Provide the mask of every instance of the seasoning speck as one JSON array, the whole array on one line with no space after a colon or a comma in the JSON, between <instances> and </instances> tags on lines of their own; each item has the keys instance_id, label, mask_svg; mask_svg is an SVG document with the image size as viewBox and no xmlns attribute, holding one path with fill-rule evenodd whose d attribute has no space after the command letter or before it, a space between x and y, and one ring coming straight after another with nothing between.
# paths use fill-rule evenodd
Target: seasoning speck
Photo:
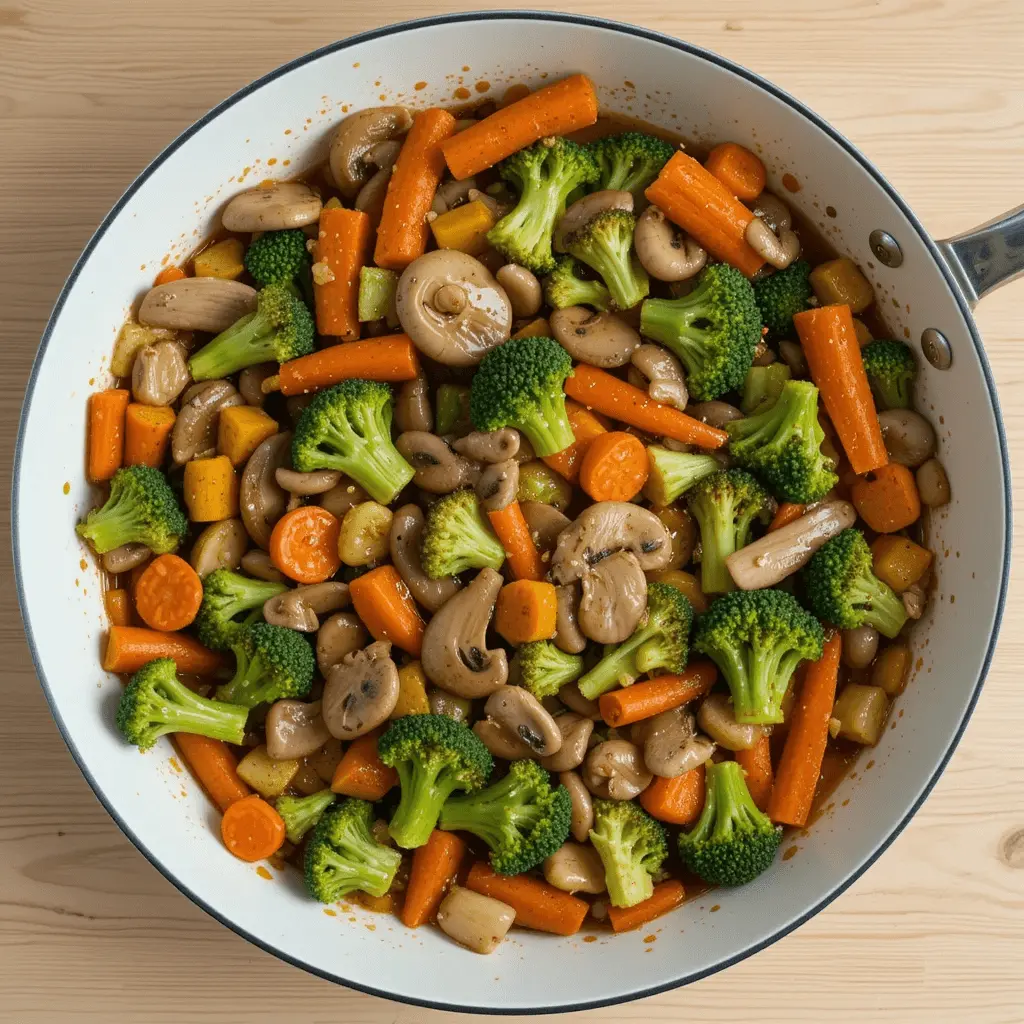
<instances>
[{"instance_id":1,"label":"seasoning speck","mask_svg":"<svg viewBox=\"0 0 1024 1024\"><path fill-rule=\"evenodd\" d=\"M787 172L782 176L782 183L785 189L791 193L798 193L802 187L796 177Z\"/></svg>"},{"instance_id":2,"label":"seasoning speck","mask_svg":"<svg viewBox=\"0 0 1024 1024\"><path fill-rule=\"evenodd\" d=\"M70 482L65 481L62 487L63 494L68 495L70 492L71 487L70 486Z\"/></svg>"},{"instance_id":3,"label":"seasoning speck","mask_svg":"<svg viewBox=\"0 0 1024 1024\"><path fill-rule=\"evenodd\" d=\"M324 914L328 916L335 917L337 916L337 912L330 908L325 908L323 911Z\"/></svg>"},{"instance_id":4,"label":"seasoning speck","mask_svg":"<svg viewBox=\"0 0 1024 1024\"><path fill-rule=\"evenodd\" d=\"M788 861L794 857L798 851L798 847L794 845L789 848L783 853L782 858L783 861Z\"/></svg>"},{"instance_id":5,"label":"seasoning speck","mask_svg":"<svg viewBox=\"0 0 1024 1024\"><path fill-rule=\"evenodd\" d=\"M266 880L273 880L273 876L271 872L265 867L261 865L256 869L256 873L262 878Z\"/></svg>"},{"instance_id":6,"label":"seasoning speck","mask_svg":"<svg viewBox=\"0 0 1024 1024\"><path fill-rule=\"evenodd\" d=\"M720 910L720 905L716 904L710 908L710 913L714 913Z\"/></svg>"},{"instance_id":7,"label":"seasoning speck","mask_svg":"<svg viewBox=\"0 0 1024 1024\"><path fill-rule=\"evenodd\" d=\"M428 83L425 81L420 81L414 84L414 89L417 91L421 91L427 87Z\"/></svg>"},{"instance_id":8,"label":"seasoning speck","mask_svg":"<svg viewBox=\"0 0 1024 1024\"><path fill-rule=\"evenodd\" d=\"M645 944L650 944L656 941L657 937L655 934L649 934L642 939Z\"/></svg>"}]
</instances>

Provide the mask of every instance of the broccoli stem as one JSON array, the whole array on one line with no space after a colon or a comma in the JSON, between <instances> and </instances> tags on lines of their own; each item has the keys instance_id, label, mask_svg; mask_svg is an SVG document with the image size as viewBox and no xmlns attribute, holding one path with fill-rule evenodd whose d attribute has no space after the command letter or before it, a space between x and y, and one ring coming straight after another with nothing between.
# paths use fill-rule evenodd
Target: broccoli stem
<instances>
[{"instance_id":1,"label":"broccoli stem","mask_svg":"<svg viewBox=\"0 0 1024 1024\"><path fill-rule=\"evenodd\" d=\"M177 680L163 680L159 687L160 695L167 700L159 706L160 714L170 731L192 733L234 744L242 743L249 709L229 703L204 699Z\"/></svg>"},{"instance_id":2,"label":"broccoli stem","mask_svg":"<svg viewBox=\"0 0 1024 1024\"><path fill-rule=\"evenodd\" d=\"M575 436L566 413L564 392L560 391L556 394L541 396L537 402L537 413L517 425L527 437L538 457L552 455L564 450L575 442Z\"/></svg>"},{"instance_id":3,"label":"broccoli stem","mask_svg":"<svg viewBox=\"0 0 1024 1024\"><path fill-rule=\"evenodd\" d=\"M791 677L801 659L799 654L789 649L774 647L767 649L752 647L749 654L749 661L745 666L740 663L736 665L737 671L725 672L732 696L736 721L742 724L777 724L783 722L782 703ZM729 649L729 657L735 657L735 650Z\"/></svg>"},{"instance_id":4,"label":"broccoli stem","mask_svg":"<svg viewBox=\"0 0 1024 1024\"><path fill-rule=\"evenodd\" d=\"M275 361L275 351L274 347L275 331L265 314L256 311L241 318L206 345L189 360L189 368L195 381L221 378L260 362Z\"/></svg>"},{"instance_id":5,"label":"broccoli stem","mask_svg":"<svg viewBox=\"0 0 1024 1024\"><path fill-rule=\"evenodd\" d=\"M137 502L122 497L113 504L98 511L77 528L79 534L91 543L96 553L102 555L132 541L145 530L145 522Z\"/></svg>"},{"instance_id":6,"label":"broccoli stem","mask_svg":"<svg viewBox=\"0 0 1024 1024\"><path fill-rule=\"evenodd\" d=\"M907 620L908 615L901 598L888 586L880 581L872 574L859 576L852 585L849 593L851 604L863 609L864 621L890 639L896 637Z\"/></svg>"},{"instance_id":7,"label":"broccoli stem","mask_svg":"<svg viewBox=\"0 0 1024 1024\"><path fill-rule=\"evenodd\" d=\"M617 686L628 687L636 680L637 675L633 670L634 666L639 669L640 652L634 660L634 653L644 646L656 633L656 627L648 622L647 626L642 626L612 652L606 656L592 669L578 680L578 686L581 693L590 700L595 700L601 695Z\"/></svg>"},{"instance_id":8,"label":"broccoli stem","mask_svg":"<svg viewBox=\"0 0 1024 1024\"><path fill-rule=\"evenodd\" d=\"M717 507L708 507L704 500L691 503L690 510L698 522L701 540L701 590L706 594L726 593L736 588L724 560L736 550L735 525L731 517L732 510L723 510Z\"/></svg>"},{"instance_id":9,"label":"broccoli stem","mask_svg":"<svg viewBox=\"0 0 1024 1024\"><path fill-rule=\"evenodd\" d=\"M386 505L391 503L414 475L414 470L397 451L387 437L388 444L370 444L357 437L353 445L353 436L340 432L333 425L324 432L324 444L331 445L342 451L352 447L358 451L351 458L343 459L324 453L321 458L325 468L335 469L354 477L374 500ZM376 437L377 427L372 424L355 424L363 430L363 437Z\"/></svg>"},{"instance_id":10,"label":"broccoli stem","mask_svg":"<svg viewBox=\"0 0 1024 1024\"><path fill-rule=\"evenodd\" d=\"M405 849L415 849L425 844L436 826L444 803L459 784L456 776L451 773L448 779L439 778L439 774L418 764L403 760L395 766L400 780L401 794L399 804L389 824L389 833L397 845Z\"/></svg>"}]
</instances>

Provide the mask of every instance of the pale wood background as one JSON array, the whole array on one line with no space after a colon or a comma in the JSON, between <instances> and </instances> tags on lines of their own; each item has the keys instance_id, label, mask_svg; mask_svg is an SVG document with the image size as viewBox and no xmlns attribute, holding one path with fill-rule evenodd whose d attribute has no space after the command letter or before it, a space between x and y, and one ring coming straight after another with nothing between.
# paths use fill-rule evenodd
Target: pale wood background
<instances>
[{"instance_id":1,"label":"pale wood background","mask_svg":"<svg viewBox=\"0 0 1024 1024\"><path fill-rule=\"evenodd\" d=\"M0 0L0 350L3 529L7 533L11 452L24 381L50 307L75 258L100 219L144 164L189 123L239 86L311 48L369 27L474 3L361 0L170 0ZM16 608L8 547L3 544L0 633L0 1020L18 1022L346 1021L350 1024L438 1022L442 1015L355 994L304 974L257 950L204 915L145 862L98 805L58 737L31 668ZM620 1021L674 1020L792 1022L1024 1022L1024 759L1021 742L1024 713L1024 601L1015 574L999 653L965 740L922 813L868 875L810 924L755 958L683 991L585 1016ZM636 0L632 3L566 1L571 10L634 20L714 49L760 72L807 101L875 159L937 237L971 226L1024 200L1024 2L1011 0ZM978 315L1001 394L1017 471L1024 479L1024 365L1019 324L1024 282L987 298Z\"/></svg>"}]
</instances>

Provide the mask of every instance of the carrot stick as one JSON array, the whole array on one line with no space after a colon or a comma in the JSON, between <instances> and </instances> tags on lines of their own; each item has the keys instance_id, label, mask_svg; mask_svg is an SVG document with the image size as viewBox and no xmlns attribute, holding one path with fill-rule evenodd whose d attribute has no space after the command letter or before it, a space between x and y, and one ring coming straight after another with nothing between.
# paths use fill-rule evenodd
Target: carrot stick
<instances>
[{"instance_id":1,"label":"carrot stick","mask_svg":"<svg viewBox=\"0 0 1024 1024\"><path fill-rule=\"evenodd\" d=\"M906 466L896 463L891 463L856 479L851 488L851 500L860 516L869 527L879 533L892 533L907 528L921 516L921 503L913 473Z\"/></svg>"},{"instance_id":2,"label":"carrot stick","mask_svg":"<svg viewBox=\"0 0 1024 1024\"><path fill-rule=\"evenodd\" d=\"M231 853L240 859L250 862L266 859L282 847L286 836L286 827L282 818L275 808L258 795L253 794L234 803L225 810L221 822L221 833L224 844Z\"/></svg>"},{"instance_id":3,"label":"carrot stick","mask_svg":"<svg viewBox=\"0 0 1024 1024\"><path fill-rule=\"evenodd\" d=\"M769 817L777 823L801 827L806 824L820 775L822 762L828 738L828 727L834 704L841 651L841 634L836 633L825 645L821 660L807 664L802 685L795 702L786 739L767 810Z\"/></svg>"},{"instance_id":4,"label":"carrot stick","mask_svg":"<svg viewBox=\"0 0 1024 1024\"><path fill-rule=\"evenodd\" d=\"M766 186L767 174L765 165L752 151L739 144L728 142L720 144L712 149L705 163L705 168L727 187L739 200L755 200Z\"/></svg>"},{"instance_id":5,"label":"carrot stick","mask_svg":"<svg viewBox=\"0 0 1024 1024\"><path fill-rule=\"evenodd\" d=\"M184 761L209 796L223 813L234 803L247 797L252 792L236 773L237 761L227 745L222 741L188 733L175 733L173 739Z\"/></svg>"},{"instance_id":6,"label":"carrot stick","mask_svg":"<svg viewBox=\"0 0 1024 1024\"><path fill-rule=\"evenodd\" d=\"M373 801L380 799L400 781L395 769L383 763L378 756L377 741L382 729L377 729L372 732L358 738L351 743L336 767L331 784L332 791L347 796Z\"/></svg>"},{"instance_id":7,"label":"carrot stick","mask_svg":"<svg viewBox=\"0 0 1024 1024\"><path fill-rule=\"evenodd\" d=\"M270 539L270 556L275 567L289 578L305 584L325 582L337 572L341 564L338 548L340 525L338 519L327 510L317 506L308 505L295 509L281 517L274 526Z\"/></svg>"},{"instance_id":8,"label":"carrot stick","mask_svg":"<svg viewBox=\"0 0 1024 1024\"><path fill-rule=\"evenodd\" d=\"M114 625L110 628L101 666L107 671L123 674L135 672L148 662L160 658L172 658L180 672L202 675L215 675L231 667L226 657L205 647L191 637L184 634L161 632L145 628L119 625Z\"/></svg>"},{"instance_id":9,"label":"carrot stick","mask_svg":"<svg viewBox=\"0 0 1024 1024\"><path fill-rule=\"evenodd\" d=\"M165 284L184 279L188 276L185 270L173 265L166 267L158 273L154 279L154 287Z\"/></svg>"},{"instance_id":10,"label":"carrot stick","mask_svg":"<svg viewBox=\"0 0 1024 1024\"><path fill-rule=\"evenodd\" d=\"M593 413L578 403L570 400L566 402L566 412L575 437L575 442L556 454L544 457L543 461L571 483L576 483L579 477L582 462L590 446L597 437L606 432L606 428Z\"/></svg>"},{"instance_id":11,"label":"carrot stick","mask_svg":"<svg viewBox=\"0 0 1024 1024\"><path fill-rule=\"evenodd\" d=\"M501 636L514 645L552 638L556 631L557 601L555 586L546 582L523 579L504 585L499 593L495 608L494 627Z\"/></svg>"},{"instance_id":12,"label":"carrot stick","mask_svg":"<svg viewBox=\"0 0 1024 1024\"><path fill-rule=\"evenodd\" d=\"M124 465L142 465L158 468L163 464L176 418L174 410L168 407L143 405L134 403L127 405L125 417Z\"/></svg>"},{"instance_id":13,"label":"carrot stick","mask_svg":"<svg viewBox=\"0 0 1024 1024\"><path fill-rule=\"evenodd\" d=\"M306 394L326 388L346 379L362 379L391 382L407 381L415 378L419 372L419 361L412 340L405 333L375 339L354 342L341 346L335 345L281 364L279 375L280 391L287 396Z\"/></svg>"},{"instance_id":14,"label":"carrot stick","mask_svg":"<svg viewBox=\"0 0 1024 1024\"><path fill-rule=\"evenodd\" d=\"M486 516L505 550L509 564L516 579L541 581L545 575L545 569L518 501L514 500L503 509L489 511Z\"/></svg>"},{"instance_id":15,"label":"carrot stick","mask_svg":"<svg viewBox=\"0 0 1024 1024\"><path fill-rule=\"evenodd\" d=\"M456 118L442 108L430 108L415 115L412 126L404 141L389 182L377 235L374 261L380 267L400 271L425 252L430 236L427 215L430 211L437 187L443 177L445 162L441 144L455 133Z\"/></svg>"},{"instance_id":16,"label":"carrot stick","mask_svg":"<svg viewBox=\"0 0 1024 1024\"><path fill-rule=\"evenodd\" d=\"M515 923L524 927L564 936L575 934L580 929L589 909L587 902L528 875L506 876L496 874L487 864L479 861L472 865L466 881L467 888L505 903L516 911Z\"/></svg>"},{"instance_id":17,"label":"carrot stick","mask_svg":"<svg viewBox=\"0 0 1024 1024\"><path fill-rule=\"evenodd\" d=\"M313 284L317 329L319 334L348 341L359 339L358 298L360 268L368 261L372 235L371 218L364 212L339 208L324 208L320 215L318 236L313 254L316 264L322 264L328 273L322 275L314 271Z\"/></svg>"},{"instance_id":18,"label":"carrot stick","mask_svg":"<svg viewBox=\"0 0 1024 1024\"><path fill-rule=\"evenodd\" d=\"M426 923L433 918L444 895L455 878L467 849L465 842L455 834L434 829L426 844L416 849L413 853L411 869L400 920L408 927L414 928Z\"/></svg>"},{"instance_id":19,"label":"carrot stick","mask_svg":"<svg viewBox=\"0 0 1024 1024\"><path fill-rule=\"evenodd\" d=\"M848 305L828 305L800 312L793 319L813 381L819 390L826 410L838 435L854 472L860 475L887 465L889 460L884 443L873 398L866 375L850 309Z\"/></svg>"},{"instance_id":20,"label":"carrot stick","mask_svg":"<svg viewBox=\"0 0 1024 1024\"><path fill-rule=\"evenodd\" d=\"M128 626L131 621L131 601L127 590L118 588L107 590L104 594L104 605L112 626Z\"/></svg>"},{"instance_id":21,"label":"carrot stick","mask_svg":"<svg viewBox=\"0 0 1024 1024\"><path fill-rule=\"evenodd\" d=\"M704 808L705 794L705 768L703 764L674 778L656 777L640 795L639 800L642 807L653 817L663 822L676 825L691 825L698 820Z\"/></svg>"},{"instance_id":22,"label":"carrot stick","mask_svg":"<svg viewBox=\"0 0 1024 1024\"><path fill-rule=\"evenodd\" d=\"M592 409L651 434L710 449L718 449L727 441L727 434L673 408L650 399L646 393L600 369L579 363L564 385L566 394Z\"/></svg>"},{"instance_id":23,"label":"carrot stick","mask_svg":"<svg viewBox=\"0 0 1024 1024\"><path fill-rule=\"evenodd\" d=\"M134 594L136 609L141 619L152 629L168 632L184 629L194 621L203 598L203 585L198 575L188 562L174 554L162 554L148 563L135 588Z\"/></svg>"},{"instance_id":24,"label":"carrot stick","mask_svg":"<svg viewBox=\"0 0 1024 1024\"><path fill-rule=\"evenodd\" d=\"M749 793L760 810L765 811L773 786L773 769L771 760L769 736L763 734L753 748L735 751L734 757L744 770Z\"/></svg>"},{"instance_id":25,"label":"carrot stick","mask_svg":"<svg viewBox=\"0 0 1024 1024\"><path fill-rule=\"evenodd\" d=\"M96 482L108 481L122 465L124 456L125 414L132 394L126 389L111 389L90 394L88 401L88 442L87 473L90 480Z\"/></svg>"},{"instance_id":26,"label":"carrot stick","mask_svg":"<svg viewBox=\"0 0 1024 1024\"><path fill-rule=\"evenodd\" d=\"M389 641L417 658L420 654L425 626L409 590L394 566L385 564L357 578L350 583L350 594L355 611L374 639Z\"/></svg>"},{"instance_id":27,"label":"carrot stick","mask_svg":"<svg viewBox=\"0 0 1024 1024\"><path fill-rule=\"evenodd\" d=\"M754 216L713 173L687 154L678 151L662 169L657 179L647 188L645 195L650 202L660 207L669 219L681 227L716 258L732 265L749 277L753 276L766 261L746 242L745 233Z\"/></svg>"},{"instance_id":28,"label":"carrot stick","mask_svg":"<svg viewBox=\"0 0 1024 1024\"><path fill-rule=\"evenodd\" d=\"M639 493L647 481L649 470L649 462L646 447L638 437L624 431L611 431L594 438L583 459L580 469L579 483L582 489L595 501L629 501Z\"/></svg>"},{"instance_id":29,"label":"carrot stick","mask_svg":"<svg viewBox=\"0 0 1024 1024\"><path fill-rule=\"evenodd\" d=\"M652 920L665 914L682 904L685 898L684 886L678 880L670 879L655 886L653 895L640 903L628 908L608 907L608 917L613 929L617 933L636 929Z\"/></svg>"},{"instance_id":30,"label":"carrot stick","mask_svg":"<svg viewBox=\"0 0 1024 1024\"><path fill-rule=\"evenodd\" d=\"M772 532L781 528L793 522L802 517L806 510L806 506L794 503L782 502L778 507L777 511L768 528L768 532Z\"/></svg>"},{"instance_id":31,"label":"carrot stick","mask_svg":"<svg viewBox=\"0 0 1024 1024\"><path fill-rule=\"evenodd\" d=\"M693 661L683 673L659 675L650 680L602 694L599 699L599 709L606 724L613 727L622 727L651 717L689 702L706 693L717 679L717 668L711 661Z\"/></svg>"}]
</instances>

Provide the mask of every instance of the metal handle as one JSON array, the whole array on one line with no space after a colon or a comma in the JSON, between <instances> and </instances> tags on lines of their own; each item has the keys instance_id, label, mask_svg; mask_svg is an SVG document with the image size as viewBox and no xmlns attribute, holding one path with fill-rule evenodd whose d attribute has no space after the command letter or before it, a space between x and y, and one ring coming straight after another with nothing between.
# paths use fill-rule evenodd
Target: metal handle
<instances>
[{"instance_id":1,"label":"metal handle","mask_svg":"<svg viewBox=\"0 0 1024 1024\"><path fill-rule=\"evenodd\" d=\"M1024 205L973 230L949 239L938 241L937 245L965 294L972 307L989 292L1002 285L1024 275Z\"/></svg>"}]
</instances>

